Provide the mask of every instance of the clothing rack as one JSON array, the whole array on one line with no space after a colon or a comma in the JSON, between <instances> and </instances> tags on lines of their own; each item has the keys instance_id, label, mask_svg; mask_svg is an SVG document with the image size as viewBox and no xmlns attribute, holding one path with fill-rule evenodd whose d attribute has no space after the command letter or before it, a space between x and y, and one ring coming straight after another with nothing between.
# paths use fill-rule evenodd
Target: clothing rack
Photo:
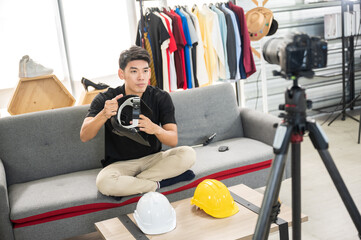
<instances>
[{"instance_id":1,"label":"clothing rack","mask_svg":"<svg viewBox=\"0 0 361 240\"><path fill-rule=\"evenodd\" d=\"M245 103L244 84L244 80L246 79L234 79L235 85L235 90L237 98L237 102L239 106L244 107L245 107ZM135 1L139 1L140 11L140 21L141 31L140 29L141 37L141 41L143 49L144 47L144 36L145 22L144 17L145 19L143 8L144 10L144 4L143 6L144 1L161 1L159 0L137 0ZM163 0L163 6L166 7L167 5L166 0ZM227 2L231 2L236 5L236 0L229 0L231 1L227 1ZM183 6L181 6L177 5L179 8ZM226 3L225 2L221 2L224 3ZM220 4L222 3L217 3Z\"/></svg>"}]
</instances>

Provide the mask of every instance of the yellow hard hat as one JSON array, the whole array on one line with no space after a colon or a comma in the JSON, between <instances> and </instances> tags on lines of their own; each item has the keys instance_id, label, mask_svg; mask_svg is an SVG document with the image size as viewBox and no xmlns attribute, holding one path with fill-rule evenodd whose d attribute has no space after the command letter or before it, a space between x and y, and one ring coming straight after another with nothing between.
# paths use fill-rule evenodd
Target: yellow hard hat
<instances>
[{"instance_id":1,"label":"yellow hard hat","mask_svg":"<svg viewBox=\"0 0 361 240\"><path fill-rule=\"evenodd\" d=\"M194 204L208 214L216 218L223 218L231 216L237 213L239 209L237 205L234 201L229 191L225 185L221 182L217 180L213 179L207 179L198 184L193 197L191 200L191 204Z\"/></svg>"}]
</instances>

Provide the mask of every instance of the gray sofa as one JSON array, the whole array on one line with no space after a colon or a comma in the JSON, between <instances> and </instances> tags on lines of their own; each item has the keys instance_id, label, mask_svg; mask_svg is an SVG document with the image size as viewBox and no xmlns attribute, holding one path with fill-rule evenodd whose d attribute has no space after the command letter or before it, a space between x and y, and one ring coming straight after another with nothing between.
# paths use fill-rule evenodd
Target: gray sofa
<instances>
[{"instance_id":1,"label":"gray sofa","mask_svg":"<svg viewBox=\"0 0 361 240\"><path fill-rule=\"evenodd\" d=\"M62 239L95 231L93 223L134 211L140 195L120 198L106 197L99 193L95 185L96 174L101 170L100 161L103 157L104 151L103 129L94 139L86 143L82 143L79 138L80 127L89 106L78 106L0 118L0 239L8 240L15 239ZM253 188L264 186L267 180L269 169L273 156L272 142L275 131L273 124L279 122L278 118L249 109L240 109L237 105L234 90L231 84L226 83L174 93L171 94L176 110L176 117L179 133L179 145L194 145L202 143L204 139L214 133L218 134L210 145L195 148L197 156L196 164L192 168L196 175L195 180L179 183L159 190L172 201L191 197L197 184L204 179L209 178L219 179L228 186L243 183ZM218 147L223 145L228 146L229 150L225 152L218 152ZM289 171L286 171L285 177L289 177Z\"/></svg>"}]
</instances>

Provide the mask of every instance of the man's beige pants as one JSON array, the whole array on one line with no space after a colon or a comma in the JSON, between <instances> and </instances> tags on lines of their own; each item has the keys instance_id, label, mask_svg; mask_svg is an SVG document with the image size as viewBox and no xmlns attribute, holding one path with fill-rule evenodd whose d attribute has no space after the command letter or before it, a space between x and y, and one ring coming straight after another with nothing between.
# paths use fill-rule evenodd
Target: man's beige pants
<instances>
[{"instance_id":1,"label":"man's beige pants","mask_svg":"<svg viewBox=\"0 0 361 240\"><path fill-rule=\"evenodd\" d=\"M183 173L192 167L195 161L196 157L195 151L190 147L186 146L182 146L153 154L137 159L116 162L109 165L102 169L97 176L96 183L98 189L102 194L110 196L125 196L153 191L157 189L159 181L177 176Z\"/></svg>"}]
</instances>

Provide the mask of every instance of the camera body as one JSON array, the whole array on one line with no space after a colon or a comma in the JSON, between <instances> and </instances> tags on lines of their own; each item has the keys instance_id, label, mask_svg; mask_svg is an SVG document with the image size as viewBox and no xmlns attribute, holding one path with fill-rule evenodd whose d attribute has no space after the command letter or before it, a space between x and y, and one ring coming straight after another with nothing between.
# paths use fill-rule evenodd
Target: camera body
<instances>
[{"instance_id":1,"label":"camera body","mask_svg":"<svg viewBox=\"0 0 361 240\"><path fill-rule=\"evenodd\" d=\"M263 54L264 58L268 63L273 64L277 64L281 66L281 70L287 74L291 74L310 71L314 68L319 68L326 67L327 63L327 42L318 37L310 37L306 34L302 33L290 33L283 37L275 38L268 40L264 45L263 50Z\"/></svg>"}]
</instances>

